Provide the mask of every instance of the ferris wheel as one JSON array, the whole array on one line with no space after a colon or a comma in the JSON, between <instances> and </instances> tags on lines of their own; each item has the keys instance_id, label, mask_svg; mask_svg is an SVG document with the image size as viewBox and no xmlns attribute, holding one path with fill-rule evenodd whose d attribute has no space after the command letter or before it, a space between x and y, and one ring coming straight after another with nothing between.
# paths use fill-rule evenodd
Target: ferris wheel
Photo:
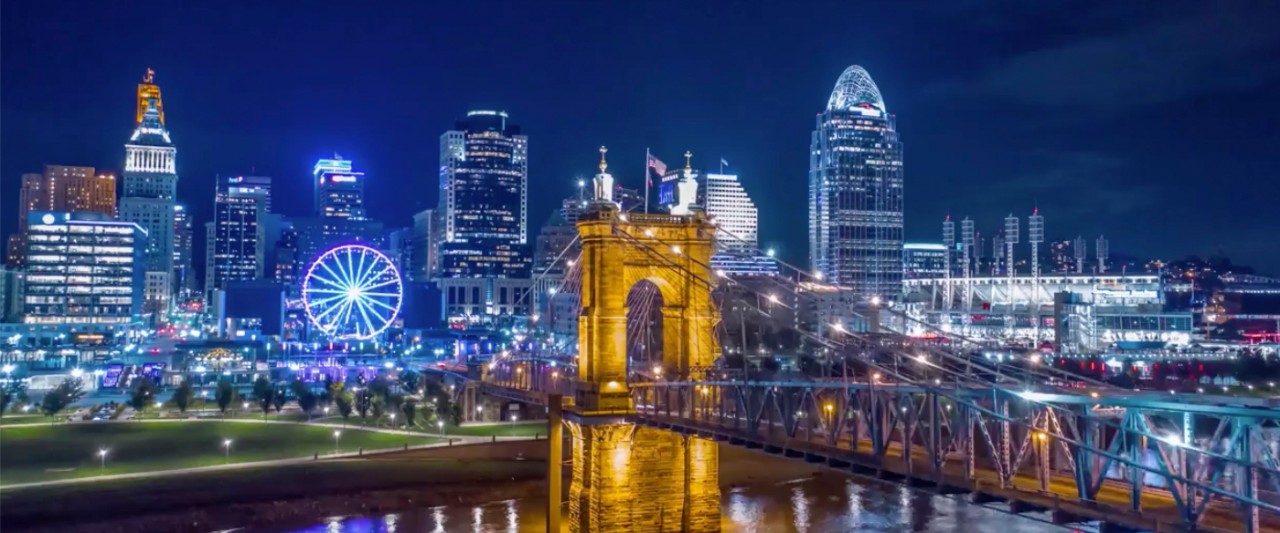
<instances>
[{"instance_id":1,"label":"ferris wheel","mask_svg":"<svg viewBox=\"0 0 1280 533\"><path fill-rule=\"evenodd\" d=\"M312 262L303 281L302 292L304 307L312 323L323 332L337 339L369 340L385 331L396 317L402 303L403 289L398 270L387 256L368 246L352 244L339 246L328 250Z\"/></svg>"}]
</instances>

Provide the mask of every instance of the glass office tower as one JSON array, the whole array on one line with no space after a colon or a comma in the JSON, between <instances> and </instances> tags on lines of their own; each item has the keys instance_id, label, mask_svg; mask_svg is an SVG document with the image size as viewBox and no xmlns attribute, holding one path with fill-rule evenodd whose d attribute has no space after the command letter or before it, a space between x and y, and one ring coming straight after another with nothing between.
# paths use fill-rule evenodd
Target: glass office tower
<instances>
[{"instance_id":1,"label":"glass office tower","mask_svg":"<svg viewBox=\"0 0 1280 533\"><path fill-rule=\"evenodd\" d=\"M821 273L826 282L849 288L862 297L896 298L900 294L903 271L903 150L896 131L894 117L888 113L878 88L864 69L855 65L844 71L831 94L826 109L816 117L816 127L811 139L809 186L810 266L815 273Z\"/></svg>"}]
</instances>

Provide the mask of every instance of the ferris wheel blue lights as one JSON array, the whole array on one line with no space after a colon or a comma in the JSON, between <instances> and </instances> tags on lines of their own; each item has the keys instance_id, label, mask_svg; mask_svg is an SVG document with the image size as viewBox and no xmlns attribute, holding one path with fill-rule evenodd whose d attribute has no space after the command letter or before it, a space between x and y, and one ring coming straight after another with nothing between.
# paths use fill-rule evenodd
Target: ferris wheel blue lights
<instances>
[{"instance_id":1,"label":"ferris wheel blue lights","mask_svg":"<svg viewBox=\"0 0 1280 533\"><path fill-rule=\"evenodd\" d=\"M304 307L312 324L325 333L337 339L369 340L375 337L387 329L397 316L402 302L403 290L400 274L390 259L380 252L367 246L353 244L336 247L327 251L311 263L302 285Z\"/></svg>"}]
</instances>

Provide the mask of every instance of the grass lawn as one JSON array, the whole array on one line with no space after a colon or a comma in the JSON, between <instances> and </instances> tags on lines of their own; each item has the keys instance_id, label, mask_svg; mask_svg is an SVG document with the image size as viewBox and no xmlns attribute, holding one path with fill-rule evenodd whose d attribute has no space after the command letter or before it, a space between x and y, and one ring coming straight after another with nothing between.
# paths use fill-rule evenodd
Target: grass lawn
<instances>
[{"instance_id":1,"label":"grass lawn","mask_svg":"<svg viewBox=\"0 0 1280 533\"><path fill-rule=\"evenodd\" d=\"M23 424L46 423L63 420L61 418L55 417L48 417L37 414L7 414L3 417L0 417L0 426L5 425Z\"/></svg>"},{"instance_id":2,"label":"grass lawn","mask_svg":"<svg viewBox=\"0 0 1280 533\"><path fill-rule=\"evenodd\" d=\"M545 437L548 433L547 422L543 421L519 422L515 424L505 423L489 425L466 425L459 427L447 427L447 435L478 436L512 436L529 437L540 435Z\"/></svg>"},{"instance_id":3,"label":"grass lawn","mask_svg":"<svg viewBox=\"0 0 1280 533\"><path fill-rule=\"evenodd\" d=\"M109 423L0 428L0 484L8 484L102 475L185 468L239 462L292 458L331 453L336 449L332 428L287 424L258 424L242 422L174 422L151 423ZM351 428L341 432L339 451L350 452L362 447L367 450L433 443L439 439L384 434ZM98 453L102 449L108 450L105 468L101 468ZM222 443L227 439L232 441L228 459Z\"/></svg>"},{"instance_id":4,"label":"grass lawn","mask_svg":"<svg viewBox=\"0 0 1280 533\"><path fill-rule=\"evenodd\" d=\"M537 421L523 421L513 424L505 422L500 424L481 425L445 426L445 436L477 436L486 437L490 436L531 437L537 435L546 436L548 432L546 420ZM347 424L354 427L376 427L386 429L392 428L391 422L385 417L376 420L371 417L363 420L358 417L353 417L348 420ZM439 429L429 422L420 421L413 426L406 429L403 424L396 424L393 429L422 432L427 435L440 436ZM331 424L342 424L342 418L334 416L315 421Z\"/></svg>"}]
</instances>

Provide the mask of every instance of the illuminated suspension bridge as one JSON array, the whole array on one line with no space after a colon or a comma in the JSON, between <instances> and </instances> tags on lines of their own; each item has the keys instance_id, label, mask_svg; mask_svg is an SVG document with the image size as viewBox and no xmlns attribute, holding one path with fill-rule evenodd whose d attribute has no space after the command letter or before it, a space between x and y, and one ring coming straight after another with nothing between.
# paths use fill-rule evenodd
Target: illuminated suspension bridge
<instances>
[{"instance_id":1,"label":"illuminated suspension bridge","mask_svg":"<svg viewBox=\"0 0 1280 533\"><path fill-rule=\"evenodd\" d=\"M682 517L671 531L718 528L718 489L714 488L715 449L704 443L719 441L950 493L967 493L974 502L1006 501L1014 512L1045 511L1058 523L1100 521L1104 530L1204 531L1280 531L1280 470L1277 465L1280 410L1266 400L1133 391L1068 373L1032 360L994 362L974 356L984 343L954 335L949 346L917 341L881 325L910 323L911 319L876 301L865 305L866 332L831 324L831 335L795 331L827 361L841 361L841 378L734 376L714 362L722 356L714 334L719 318L710 295L719 285L737 283L709 265L715 224L700 215L680 216L621 213L606 206L587 213L579 223L582 250L559 289L580 297L578 356L547 357L515 353L497 357L484 370L482 391L493 396L548 406L557 420L561 406L573 441L574 476L570 500L570 530L668 530L666 523L651 522L655 504ZM639 316L630 309L662 303L661 364L627 369L627 346L638 343L627 323ZM797 303L811 297L799 284L819 278L785 263L794 275L774 278L762 300L781 306L780 291ZM656 478L681 480L682 490L659 486ZM651 295L629 289L644 280L655 287ZM716 510L694 503L713 498ZM755 307L762 317L771 309Z\"/></svg>"}]
</instances>

